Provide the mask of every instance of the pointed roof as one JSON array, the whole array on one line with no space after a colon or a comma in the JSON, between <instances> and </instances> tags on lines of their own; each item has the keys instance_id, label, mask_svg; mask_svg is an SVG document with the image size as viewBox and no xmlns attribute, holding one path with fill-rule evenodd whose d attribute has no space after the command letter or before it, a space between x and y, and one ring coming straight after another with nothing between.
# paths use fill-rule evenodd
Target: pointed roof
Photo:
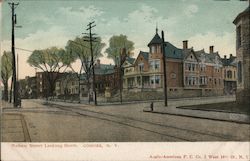
<instances>
[{"instance_id":1,"label":"pointed roof","mask_svg":"<svg viewBox=\"0 0 250 161\"><path fill-rule=\"evenodd\" d=\"M131 64L133 64L135 60L135 58L127 57L126 60L127 61Z\"/></svg>"},{"instance_id":2,"label":"pointed roof","mask_svg":"<svg viewBox=\"0 0 250 161\"><path fill-rule=\"evenodd\" d=\"M148 46L152 45L153 44L161 44L162 43L162 39L161 38L158 34L158 28L156 28L156 33L152 40L149 42Z\"/></svg>"},{"instance_id":3,"label":"pointed roof","mask_svg":"<svg viewBox=\"0 0 250 161\"><path fill-rule=\"evenodd\" d=\"M141 54L144 58L146 60L148 60L149 56L149 53L148 52L140 51L139 55L138 56Z\"/></svg>"},{"instance_id":4,"label":"pointed roof","mask_svg":"<svg viewBox=\"0 0 250 161\"><path fill-rule=\"evenodd\" d=\"M182 49L180 49L176 47L170 43L169 42L165 42L165 54L166 58L183 59L181 58L183 58L183 54Z\"/></svg>"},{"instance_id":5,"label":"pointed roof","mask_svg":"<svg viewBox=\"0 0 250 161\"><path fill-rule=\"evenodd\" d=\"M224 66L236 66L237 65L236 58L235 56L231 56L227 59L228 58L222 58L221 60Z\"/></svg>"}]
</instances>

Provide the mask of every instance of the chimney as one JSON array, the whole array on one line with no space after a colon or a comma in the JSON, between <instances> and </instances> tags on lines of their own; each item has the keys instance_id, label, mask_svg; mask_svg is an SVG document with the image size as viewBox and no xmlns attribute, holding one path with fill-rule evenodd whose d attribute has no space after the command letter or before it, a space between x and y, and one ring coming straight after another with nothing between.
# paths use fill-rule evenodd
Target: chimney
<instances>
[{"instance_id":1,"label":"chimney","mask_svg":"<svg viewBox=\"0 0 250 161\"><path fill-rule=\"evenodd\" d=\"M214 53L214 46L210 46L209 49L209 53L211 53L209 54Z\"/></svg>"},{"instance_id":2,"label":"chimney","mask_svg":"<svg viewBox=\"0 0 250 161\"><path fill-rule=\"evenodd\" d=\"M184 40L183 43L183 49L188 49L188 40Z\"/></svg>"}]
</instances>

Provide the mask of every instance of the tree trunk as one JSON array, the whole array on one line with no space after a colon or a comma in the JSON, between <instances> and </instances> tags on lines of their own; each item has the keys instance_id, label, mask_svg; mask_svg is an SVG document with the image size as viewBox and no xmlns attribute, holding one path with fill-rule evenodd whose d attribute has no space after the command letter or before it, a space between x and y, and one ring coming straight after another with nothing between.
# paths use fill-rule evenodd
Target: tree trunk
<instances>
[{"instance_id":1,"label":"tree trunk","mask_svg":"<svg viewBox=\"0 0 250 161\"><path fill-rule=\"evenodd\" d=\"M3 96L3 100L8 101L8 82L4 82L4 89Z\"/></svg>"},{"instance_id":2,"label":"tree trunk","mask_svg":"<svg viewBox=\"0 0 250 161\"><path fill-rule=\"evenodd\" d=\"M10 90L10 94L9 103L13 102L12 101L12 94L13 82L13 75L12 77L11 86Z\"/></svg>"}]
</instances>

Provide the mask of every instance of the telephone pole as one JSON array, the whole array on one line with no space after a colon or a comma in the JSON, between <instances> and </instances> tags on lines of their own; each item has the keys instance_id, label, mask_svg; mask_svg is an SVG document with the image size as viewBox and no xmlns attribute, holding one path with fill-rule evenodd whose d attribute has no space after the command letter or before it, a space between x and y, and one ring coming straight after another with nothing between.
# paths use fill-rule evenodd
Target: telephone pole
<instances>
[{"instance_id":1,"label":"telephone pole","mask_svg":"<svg viewBox=\"0 0 250 161\"><path fill-rule=\"evenodd\" d=\"M90 42L90 46L91 58L92 76L93 80L93 84L92 87L93 85L94 99L94 104L97 105L96 87L95 78L95 70L94 61L93 46L93 42L97 42L95 40L96 38L92 36L97 34L92 33L92 28L93 28L97 25L93 24L96 22L92 21L94 22L90 22L87 26L89 27L85 30L88 30L89 31L88 35L89 35L87 40L83 40L86 41Z\"/></svg>"},{"instance_id":2,"label":"telephone pole","mask_svg":"<svg viewBox=\"0 0 250 161\"><path fill-rule=\"evenodd\" d=\"M13 77L12 75L13 79L13 96L14 100L13 103L14 107L17 107L17 94L18 90L17 92L16 79L16 67L15 50L15 33L16 17L15 11L16 7L20 4L18 3L16 3L12 2L13 3L7 3L10 5L12 12L12 48L11 46L12 52L12 57L13 57L12 61Z\"/></svg>"},{"instance_id":3,"label":"telephone pole","mask_svg":"<svg viewBox=\"0 0 250 161\"><path fill-rule=\"evenodd\" d=\"M162 33L162 47L163 61L163 70L164 74L163 72L164 76L164 100L165 106L168 106L167 95L167 83L166 68L166 64L165 49L165 44L164 35L164 31L162 31L161 35Z\"/></svg>"}]
</instances>

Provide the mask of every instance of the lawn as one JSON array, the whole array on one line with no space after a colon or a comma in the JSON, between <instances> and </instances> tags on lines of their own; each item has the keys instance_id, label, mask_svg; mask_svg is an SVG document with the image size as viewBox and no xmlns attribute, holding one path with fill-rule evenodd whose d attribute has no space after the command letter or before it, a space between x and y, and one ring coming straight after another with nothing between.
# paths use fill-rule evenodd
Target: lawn
<instances>
[{"instance_id":1,"label":"lawn","mask_svg":"<svg viewBox=\"0 0 250 161\"><path fill-rule=\"evenodd\" d=\"M197 110L213 111L224 112L235 113L246 114L250 115L250 107L246 105L238 104L235 102L223 102L225 103L221 103L205 104L200 105L186 106L180 106L176 108L188 109Z\"/></svg>"}]
</instances>

